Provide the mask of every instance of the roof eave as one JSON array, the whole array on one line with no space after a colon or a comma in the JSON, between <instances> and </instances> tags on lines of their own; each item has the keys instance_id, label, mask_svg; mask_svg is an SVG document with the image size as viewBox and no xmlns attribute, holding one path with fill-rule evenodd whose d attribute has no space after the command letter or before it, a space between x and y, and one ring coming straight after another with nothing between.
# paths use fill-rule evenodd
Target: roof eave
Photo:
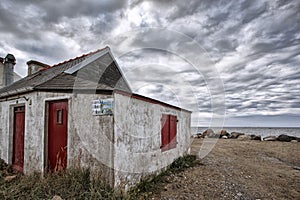
<instances>
[{"instance_id":1,"label":"roof eave","mask_svg":"<svg viewBox=\"0 0 300 200\"><path fill-rule=\"evenodd\" d=\"M32 87L26 87L24 88L18 89L4 92L0 94L0 98L3 98L15 95L22 93L26 93L27 92L32 91L35 89Z\"/></svg>"}]
</instances>

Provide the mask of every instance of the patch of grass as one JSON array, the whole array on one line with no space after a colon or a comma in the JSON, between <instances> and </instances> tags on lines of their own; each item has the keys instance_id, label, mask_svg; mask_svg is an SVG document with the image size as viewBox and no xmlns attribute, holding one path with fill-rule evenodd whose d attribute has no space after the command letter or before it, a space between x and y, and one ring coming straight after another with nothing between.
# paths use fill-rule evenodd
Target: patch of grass
<instances>
[{"instance_id":1,"label":"patch of grass","mask_svg":"<svg viewBox=\"0 0 300 200\"><path fill-rule=\"evenodd\" d=\"M174 173L182 171L187 168L195 166L196 162L196 156L194 155L186 155L188 156L180 157L173 162L170 166L170 168L169 166L171 172Z\"/></svg>"},{"instance_id":2,"label":"patch of grass","mask_svg":"<svg viewBox=\"0 0 300 200\"><path fill-rule=\"evenodd\" d=\"M9 175L13 175L14 173L13 169L11 165L6 164L4 160L0 158L0 179L4 177Z\"/></svg>"},{"instance_id":3,"label":"patch of grass","mask_svg":"<svg viewBox=\"0 0 300 200\"><path fill-rule=\"evenodd\" d=\"M130 199L148 199L152 194L161 192L163 188L162 185L168 181L166 178L172 174L178 173L190 167L192 167L196 165L196 156L192 155L185 155L187 156L180 157L173 162L168 168L159 174L155 176L151 176L143 178L139 184L129 190L127 194L127 198Z\"/></svg>"},{"instance_id":4,"label":"patch of grass","mask_svg":"<svg viewBox=\"0 0 300 200\"><path fill-rule=\"evenodd\" d=\"M89 169L69 169L62 173L57 173L47 174L42 179L41 174L37 173L30 175L26 176L19 174L14 180L10 181L5 181L4 177L0 177L0 199L52 199L56 195L57 195L64 199L122 199L123 197L122 193L114 190L100 178L95 178L95 176L91 174Z\"/></svg>"},{"instance_id":5,"label":"patch of grass","mask_svg":"<svg viewBox=\"0 0 300 200\"><path fill-rule=\"evenodd\" d=\"M68 169L62 173L57 173L47 174L43 177L38 173L34 173L30 175L26 176L13 172L12 167L8 165L2 160L0 158L0 199L51 199L56 195L57 195L64 199L148 199L152 194L161 192L163 183L168 182L167 177L173 173L177 173L196 164L196 157L188 154L187 156L181 157L175 160L166 170L155 176L150 176L145 178L136 186L130 189L126 196L122 192L113 189L100 177L90 174L90 169ZM16 178L11 181L5 181L5 177L10 175L17 175Z\"/></svg>"}]
</instances>

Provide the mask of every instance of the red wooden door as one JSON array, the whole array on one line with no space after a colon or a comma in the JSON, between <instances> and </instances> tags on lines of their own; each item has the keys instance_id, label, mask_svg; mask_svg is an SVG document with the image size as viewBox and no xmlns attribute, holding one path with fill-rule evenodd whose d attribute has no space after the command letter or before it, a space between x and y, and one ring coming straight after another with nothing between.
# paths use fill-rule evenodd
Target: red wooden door
<instances>
[{"instance_id":1,"label":"red wooden door","mask_svg":"<svg viewBox=\"0 0 300 200\"><path fill-rule=\"evenodd\" d=\"M62 101L57 101L49 102L49 110L48 133L48 166L51 172L52 171L57 171L65 169L67 166L67 133L68 127L67 129L68 119L68 104L67 100L60 100Z\"/></svg>"},{"instance_id":2,"label":"red wooden door","mask_svg":"<svg viewBox=\"0 0 300 200\"><path fill-rule=\"evenodd\" d=\"M13 139L13 156L12 160L13 168L18 171L23 172L24 162L24 142L25 122L25 106L21 106L19 107L15 107L14 110L14 127L13 132L14 130Z\"/></svg>"}]
</instances>

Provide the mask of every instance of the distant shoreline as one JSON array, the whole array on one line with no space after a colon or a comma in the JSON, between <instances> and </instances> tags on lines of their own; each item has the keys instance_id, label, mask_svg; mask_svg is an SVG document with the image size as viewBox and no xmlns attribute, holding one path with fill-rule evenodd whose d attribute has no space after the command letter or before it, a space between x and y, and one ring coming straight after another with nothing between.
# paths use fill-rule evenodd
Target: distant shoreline
<instances>
[{"instance_id":1,"label":"distant shoreline","mask_svg":"<svg viewBox=\"0 0 300 200\"><path fill-rule=\"evenodd\" d=\"M220 127L204 126L191 126L191 128L225 128L223 129L228 128L299 128L300 130L300 126L298 127L267 127L253 126L254 127L250 126L246 127L247 126L228 126Z\"/></svg>"},{"instance_id":2,"label":"distant shoreline","mask_svg":"<svg viewBox=\"0 0 300 200\"><path fill-rule=\"evenodd\" d=\"M244 133L248 135L254 134L255 135L259 135L263 137L270 136L278 136L283 134L288 135L294 136L296 137L300 137L300 127L206 127L203 126L199 127L192 127L191 130L192 134L202 133L203 132L208 129L212 129L216 132L221 130L225 130L228 132L239 132Z\"/></svg>"}]
</instances>

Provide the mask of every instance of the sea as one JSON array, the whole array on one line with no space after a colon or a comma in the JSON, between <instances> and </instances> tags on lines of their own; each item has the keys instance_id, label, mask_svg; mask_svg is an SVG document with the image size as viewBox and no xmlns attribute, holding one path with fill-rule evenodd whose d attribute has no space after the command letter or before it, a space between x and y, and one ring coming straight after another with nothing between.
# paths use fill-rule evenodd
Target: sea
<instances>
[{"instance_id":1,"label":"sea","mask_svg":"<svg viewBox=\"0 0 300 200\"><path fill-rule=\"evenodd\" d=\"M247 134L252 135L250 134L258 135L263 136L261 137L272 136L278 136L282 134L290 135L291 136L300 137L300 127L225 127L221 128L211 128L215 131L213 132L216 132L223 129L230 133L233 132L238 132ZM202 133L209 128L207 127L192 127L192 134Z\"/></svg>"}]
</instances>

